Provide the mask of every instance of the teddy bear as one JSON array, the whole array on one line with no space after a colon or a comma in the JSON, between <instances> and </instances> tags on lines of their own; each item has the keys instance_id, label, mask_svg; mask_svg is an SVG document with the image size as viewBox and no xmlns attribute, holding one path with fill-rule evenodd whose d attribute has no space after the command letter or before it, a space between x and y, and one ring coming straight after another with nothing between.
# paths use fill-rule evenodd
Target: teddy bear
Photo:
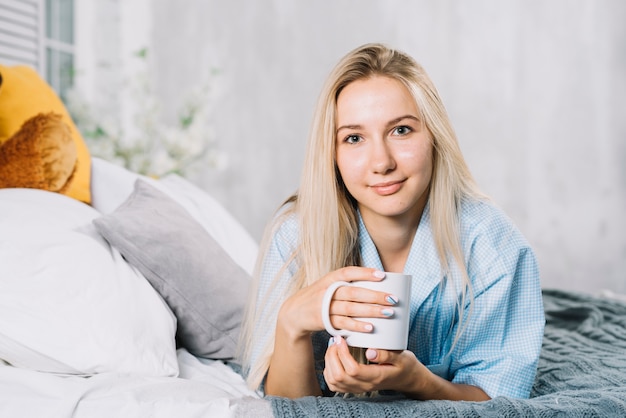
<instances>
[{"instance_id":1,"label":"teddy bear","mask_svg":"<svg viewBox=\"0 0 626 418\"><path fill-rule=\"evenodd\" d=\"M61 114L51 113L40 113L26 120L18 131L0 145L0 188L35 188L55 192L64 193L69 187L77 169L78 161L77 149L69 128L62 120Z\"/></svg>"}]
</instances>

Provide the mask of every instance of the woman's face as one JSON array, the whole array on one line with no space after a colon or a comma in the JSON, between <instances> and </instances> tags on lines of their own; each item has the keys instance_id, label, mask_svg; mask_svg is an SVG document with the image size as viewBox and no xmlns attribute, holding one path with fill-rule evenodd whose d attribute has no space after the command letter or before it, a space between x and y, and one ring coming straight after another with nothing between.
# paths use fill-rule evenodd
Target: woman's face
<instances>
[{"instance_id":1,"label":"woman's face","mask_svg":"<svg viewBox=\"0 0 626 418\"><path fill-rule=\"evenodd\" d=\"M413 98L405 86L397 80L381 76L354 81L343 89L337 99L336 156L339 172L349 192L356 200L365 221L374 220L378 217L390 217L418 222L427 200L428 190L432 174L432 143L428 132L418 117L419 113Z\"/></svg>"}]
</instances>

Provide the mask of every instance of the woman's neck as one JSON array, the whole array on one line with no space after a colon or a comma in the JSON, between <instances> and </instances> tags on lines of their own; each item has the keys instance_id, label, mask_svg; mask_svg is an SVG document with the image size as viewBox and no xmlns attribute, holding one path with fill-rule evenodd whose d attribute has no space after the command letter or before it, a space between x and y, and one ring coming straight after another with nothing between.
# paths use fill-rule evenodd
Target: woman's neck
<instances>
[{"instance_id":1,"label":"woman's neck","mask_svg":"<svg viewBox=\"0 0 626 418\"><path fill-rule=\"evenodd\" d=\"M362 214L363 221L372 240L375 245L384 269L390 272L403 272L412 244L421 217L407 217L397 218L374 216L368 216L368 214Z\"/></svg>"}]
</instances>

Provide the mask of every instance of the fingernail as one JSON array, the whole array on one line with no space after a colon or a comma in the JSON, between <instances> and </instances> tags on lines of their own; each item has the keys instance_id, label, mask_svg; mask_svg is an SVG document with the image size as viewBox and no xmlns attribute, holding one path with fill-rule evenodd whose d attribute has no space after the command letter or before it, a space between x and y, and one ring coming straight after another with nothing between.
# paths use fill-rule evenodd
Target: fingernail
<instances>
[{"instance_id":1,"label":"fingernail","mask_svg":"<svg viewBox=\"0 0 626 418\"><path fill-rule=\"evenodd\" d=\"M386 301L394 305L398 303L398 298L396 296L392 295L387 295L386 297Z\"/></svg>"},{"instance_id":2,"label":"fingernail","mask_svg":"<svg viewBox=\"0 0 626 418\"><path fill-rule=\"evenodd\" d=\"M334 342L336 345L340 345L342 340L344 339L340 336L338 336L334 338Z\"/></svg>"},{"instance_id":3,"label":"fingernail","mask_svg":"<svg viewBox=\"0 0 626 418\"><path fill-rule=\"evenodd\" d=\"M373 360L377 357L377 353L376 350L372 349L367 349L365 355L368 360Z\"/></svg>"},{"instance_id":4,"label":"fingernail","mask_svg":"<svg viewBox=\"0 0 626 418\"><path fill-rule=\"evenodd\" d=\"M328 347L330 347L334 342L334 337L330 337L329 341L328 342Z\"/></svg>"},{"instance_id":5,"label":"fingernail","mask_svg":"<svg viewBox=\"0 0 626 418\"><path fill-rule=\"evenodd\" d=\"M390 308L385 308L381 310L381 312L384 316L389 317L390 317L394 314L394 310Z\"/></svg>"},{"instance_id":6,"label":"fingernail","mask_svg":"<svg viewBox=\"0 0 626 418\"><path fill-rule=\"evenodd\" d=\"M385 277L385 272L378 270L377 270L373 272L373 276L381 279Z\"/></svg>"},{"instance_id":7,"label":"fingernail","mask_svg":"<svg viewBox=\"0 0 626 418\"><path fill-rule=\"evenodd\" d=\"M365 326L365 330L369 332L371 332L373 329L373 325L371 324L366 324Z\"/></svg>"}]
</instances>

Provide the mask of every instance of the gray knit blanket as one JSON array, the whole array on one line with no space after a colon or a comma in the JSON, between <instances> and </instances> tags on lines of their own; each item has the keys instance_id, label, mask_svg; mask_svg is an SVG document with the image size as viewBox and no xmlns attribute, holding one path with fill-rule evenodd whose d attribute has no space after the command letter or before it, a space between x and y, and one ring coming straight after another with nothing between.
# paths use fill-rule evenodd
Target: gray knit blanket
<instances>
[{"instance_id":1,"label":"gray knit blanket","mask_svg":"<svg viewBox=\"0 0 626 418\"><path fill-rule=\"evenodd\" d=\"M294 400L277 397L269 397L274 417L442 417L626 417L626 304L619 302L576 293L553 290L544 290L543 295L547 322L537 376L529 399L498 397L486 402L418 401L395 397L368 398L306 397Z\"/></svg>"}]
</instances>

